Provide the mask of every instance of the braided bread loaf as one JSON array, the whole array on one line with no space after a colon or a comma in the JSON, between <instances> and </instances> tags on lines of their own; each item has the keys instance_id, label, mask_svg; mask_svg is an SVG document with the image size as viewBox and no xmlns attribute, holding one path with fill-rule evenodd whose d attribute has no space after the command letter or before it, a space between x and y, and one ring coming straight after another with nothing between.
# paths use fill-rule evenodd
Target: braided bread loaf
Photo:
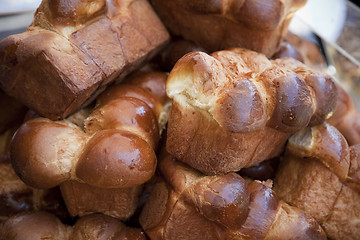
<instances>
[{"instance_id":1,"label":"braided bread loaf","mask_svg":"<svg viewBox=\"0 0 360 240\"><path fill-rule=\"evenodd\" d=\"M195 1L189 0L151 0L152 5L170 31L176 35L179 35L198 44L211 52L232 47L242 47L254 50L263 53L269 57L273 55L281 41L282 37L286 35L288 26L295 11L301 8L306 2L306 0L279 0L263 1L241 0L210 0L212 1L200 0Z\"/></svg>"},{"instance_id":2,"label":"braided bread loaf","mask_svg":"<svg viewBox=\"0 0 360 240\"><path fill-rule=\"evenodd\" d=\"M23 103L43 116L53 119L63 118L76 111L83 105L90 102L112 82L118 77L122 78L160 50L167 43L169 36L166 30L146 0L133 0L129 1L111 0L82 1L74 0L44 0L36 11L33 22L25 33L9 36L0 43L0 86L8 94L17 98Z\"/></svg>"},{"instance_id":3,"label":"braided bread loaf","mask_svg":"<svg viewBox=\"0 0 360 240\"><path fill-rule=\"evenodd\" d=\"M358 239L360 232L360 223L358 219L360 215L360 178L359 174L360 158L360 145L356 145L349 147L345 139L337 129L328 124L323 124L311 128L307 128L293 135L289 140L284 157L276 175L274 185L274 189L280 199L307 212L315 218L324 229L328 237L332 239Z\"/></svg>"},{"instance_id":4,"label":"braided bread loaf","mask_svg":"<svg viewBox=\"0 0 360 240\"><path fill-rule=\"evenodd\" d=\"M121 239L125 240L129 239L134 240L146 240L145 234L140 229L127 227L125 224L118 220L108 216L100 214L93 214L79 218L73 227L62 224L55 216L44 212L30 212L32 213L23 214L12 217L2 224L0 226L0 240L12 240L35 239L83 240L110 240Z\"/></svg>"},{"instance_id":5,"label":"braided bread loaf","mask_svg":"<svg viewBox=\"0 0 360 240\"><path fill-rule=\"evenodd\" d=\"M314 125L324 122L336 108L337 92L335 84L330 76L317 73L298 61L288 58L271 61L261 54L249 50L236 48L234 49L216 52L210 55L200 52L194 52L186 55L178 61L169 76L167 84L167 93L173 101L168 124L167 151L178 159L207 174L221 174L247 167L280 154L288 137L308 125Z\"/></svg>"},{"instance_id":6,"label":"braided bread loaf","mask_svg":"<svg viewBox=\"0 0 360 240\"><path fill-rule=\"evenodd\" d=\"M156 163L155 149L159 138L159 134L166 121L166 111L165 106L168 102L165 92L166 75L161 73L146 73L129 83L116 86L103 93L97 100L97 105L86 118L82 117L79 119L74 117L60 121L53 121L43 118L32 119L21 126L15 135L11 144L11 158L15 171L24 182L31 186L39 188L50 188L60 184L64 199L71 215L81 215L91 212L105 212L110 215L124 219L130 216L136 207L136 200L141 190L141 185L152 177L155 171ZM72 122L80 122L83 128ZM82 111L78 115L84 115Z\"/></svg>"},{"instance_id":7,"label":"braided bread loaf","mask_svg":"<svg viewBox=\"0 0 360 240\"><path fill-rule=\"evenodd\" d=\"M152 239L256 239L288 239L291 232L291 239L325 239L324 232L314 219L299 209L291 206L279 200L271 189L267 185L272 183L263 183L255 180L248 185L244 179L234 173L215 176L205 176L168 156L159 163L159 167L163 180L157 183L140 216L140 222L147 235Z\"/></svg>"}]
</instances>

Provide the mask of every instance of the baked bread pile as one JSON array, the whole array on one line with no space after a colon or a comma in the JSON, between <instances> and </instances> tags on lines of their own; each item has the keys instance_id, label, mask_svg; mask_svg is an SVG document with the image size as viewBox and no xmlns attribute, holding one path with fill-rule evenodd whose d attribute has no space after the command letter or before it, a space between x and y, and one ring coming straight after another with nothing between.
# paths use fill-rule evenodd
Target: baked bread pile
<instances>
[{"instance_id":1,"label":"baked bread pile","mask_svg":"<svg viewBox=\"0 0 360 240\"><path fill-rule=\"evenodd\" d=\"M319 51L313 51L314 45L296 36L287 34L287 27L295 11L305 4L304 0L274 0L268 1L234 0L189 1L181 0L104 0L90 1L68 0L43 0L34 17L34 21L25 33L11 36L0 42L0 88L0 129L0 239L288 239L357 239L360 235L360 114L349 95L333 78L322 71L323 63Z\"/></svg>"},{"instance_id":2,"label":"baked bread pile","mask_svg":"<svg viewBox=\"0 0 360 240\"><path fill-rule=\"evenodd\" d=\"M336 108L337 91L334 81L327 75L315 72L305 65L293 59L288 58L271 61L261 54L245 49L238 48L215 52L210 55L200 52L193 52L180 59L170 73L167 84L167 93L173 100L168 126L167 149L173 156L206 174L222 174L232 171L238 171L242 168L247 167L278 155L282 152L287 139L290 135L309 125L316 125L326 120Z\"/></svg>"},{"instance_id":3,"label":"baked bread pile","mask_svg":"<svg viewBox=\"0 0 360 240\"><path fill-rule=\"evenodd\" d=\"M278 199L271 189L271 183L256 181L248 183L241 177L235 173L229 173L225 175L205 176L199 172L177 161L172 156L166 156L159 164L159 170L163 178L157 182L152 193L147 202L140 217L140 222L145 231L151 239L203 239L203 235L208 239L291 239L327 239L319 224L309 215L297 208L293 207Z\"/></svg>"},{"instance_id":4,"label":"baked bread pile","mask_svg":"<svg viewBox=\"0 0 360 240\"><path fill-rule=\"evenodd\" d=\"M159 73L147 73L136 78L128 83L116 86L106 91L97 98L96 105L88 115L82 111L74 114L78 116L59 121L54 121L44 118L35 118L24 123L17 131L13 138L10 151L14 169L21 179L28 185L38 188L50 188L60 185L63 197L71 216L81 216L86 214L100 212L125 220L133 214L136 208L142 185L152 177L156 168L156 160L155 151L160 135L160 131L164 126L165 107L167 100L165 93L165 85L166 75Z\"/></svg>"}]
</instances>

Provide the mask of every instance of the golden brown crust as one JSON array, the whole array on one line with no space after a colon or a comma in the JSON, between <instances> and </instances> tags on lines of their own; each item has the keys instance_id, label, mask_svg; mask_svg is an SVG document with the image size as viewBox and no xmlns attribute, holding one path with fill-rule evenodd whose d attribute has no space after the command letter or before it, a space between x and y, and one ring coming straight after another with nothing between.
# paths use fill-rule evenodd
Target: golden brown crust
<instances>
[{"instance_id":1,"label":"golden brown crust","mask_svg":"<svg viewBox=\"0 0 360 240\"><path fill-rule=\"evenodd\" d=\"M123 223L117 219L105 215L99 214L92 214L83 217L78 220L74 226L71 235L70 239L85 240L106 239L137 240L145 240L147 239L144 233L141 229L137 228L132 228L128 227Z\"/></svg>"},{"instance_id":2,"label":"golden brown crust","mask_svg":"<svg viewBox=\"0 0 360 240\"><path fill-rule=\"evenodd\" d=\"M272 239L284 240L293 239L326 239L324 231L315 219L305 212L300 209L296 207L291 206L280 200L280 209L277 214L276 219L265 238L265 240Z\"/></svg>"},{"instance_id":3,"label":"golden brown crust","mask_svg":"<svg viewBox=\"0 0 360 240\"><path fill-rule=\"evenodd\" d=\"M1 79L0 86L8 94L15 97L30 108L35 110L41 115L54 119L65 118L93 99L118 77L122 79L148 58L154 55L168 40L169 36L166 30L151 8L148 2L144 0L128 1L96 1L56 0L48 1L44 0L35 14L33 23L26 32L6 38L0 44L0 52L3 57L0 64Z\"/></svg>"},{"instance_id":4,"label":"golden brown crust","mask_svg":"<svg viewBox=\"0 0 360 240\"><path fill-rule=\"evenodd\" d=\"M108 188L112 188L120 186L129 187L134 187L142 184L148 180L153 176L156 165L156 157L152 146L137 135L127 131L102 130L96 133L87 144L83 151L79 161L76 166L76 174L79 179L93 186ZM104 179L104 175L109 176Z\"/></svg>"},{"instance_id":5,"label":"golden brown crust","mask_svg":"<svg viewBox=\"0 0 360 240\"><path fill-rule=\"evenodd\" d=\"M140 194L142 189L142 185L128 188L102 188L91 186L87 184L76 181L70 181L63 182L60 186L61 192L68 210L71 216L82 216L99 212L123 220L127 219L133 215L137 206Z\"/></svg>"},{"instance_id":6,"label":"golden brown crust","mask_svg":"<svg viewBox=\"0 0 360 240\"><path fill-rule=\"evenodd\" d=\"M285 155L275 178L275 191L282 200L305 211L315 218L324 229L328 237L332 239L355 239L360 232L360 226L358 221L354 220L360 211L359 205L354 203L359 201L359 179L357 172L359 164L359 151L358 146L349 147L345 139L337 129L327 124L323 124L298 133L291 137L287 146Z\"/></svg>"},{"instance_id":7,"label":"golden brown crust","mask_svg":"<svg viewBox=\"0 0 360 240\"><path fill-rule=\"evenodd\" d=\"M214 176L206 176L177 161L172 156L166 156L160 163L159 169L163 179L155 185L154 189L147 202L140 217L140 222L145 231L151 239L289 239L289 231L291 231L293 239L326 239L323 231L313 218L302 211L279 201L275 194L270 188L271 182L264 183L255 181L248 185L240 176L234 173Z\"/></svg>"},{"instance_id":8,"label":"golden brown crust","mask_svg":"<svg viewBox=\"0 0 360 240\"><path fill-rule=\"evenodd\" d=\"M152 0L151 2L162 20L172 33L182 36L184 39L192 41L211 52L232 47L242 47L251 49L263 53L269 57L273 55L285 34L294 12L303 6L307 2L303 0L296 1L288 0L256 1L246 0L224 0L198 1L180 0L172 1Z\"/></svg>"},{"instance_id":9,"label":"golden brown crust","mask_svg":"<svg viewBox=\"0 0 360 240\"><path fill-rule=\"evenodd\" d=\"M360 224L358 220L359 219L360 211L359 203L360 199L360 195L359 191L355 191L347 186L348 185L343 185L341 191L338 196L332 210L331 214L328 218L322 225L329 238L334 239L357 239L359 235L360 229Z\"/></svg>"},{"instance_id":10,"label":"golden brown crust","mask_svg":"<svg viewBox=\"0 0 360 240\"><path fill-rule=\"evenodd\" d=\"M274 60L274 63L279 66L287 68L293 71L301 77L306 83L311 93L313 99L314 107L314 112L309 123L312 126L320 124L329 118L335 110L337 105L338 93L337 86L335 82L332 77L324 73L315 71L309 67L292 58L283 58Z\"/></svg>"},{"instance_id":11,"label":"golden brown crust","mask_svg":"<svg viewBox=\"0 0 360 240\"><path fill-rule=\"evenodd\" d=\"M71 177L72 161L78 157L80 152L76 149L84 147L86 136L77 126L69 126L43 118L36 118L25 123L21 126L15 135L11 144L11 154L12 164L17 175L27 184L34 187L43 188L51 188ZM69 155L68 151L73 151L77 150L73 153Z\"/></svg>"},{"instance_id":12,"label":"golden brown crust","mask_svg":"<svg viewBox=\"0 0 360 240\"><path fill-rule=\"evenodd\" d=\"M285 59L270 61L264 55L245 49L233 48L233 49L216 52L210 55L200 52L189 53L179 60L169 75L167 86L167 92L173 102L168 125L167 150L178 159L207 174L216 174L236 171L276 156L282 152L284 144L289 136L310 124L317 124L326 120L334 110L336 105L337 90L333 81L329 76L316 73L303 64L295 60Z\"/></svg>"},{"instance_id":13,"label":"golden brown crust","mask_svg":"<svg viewBox=\"0 0 360 240\"><path fill-rule=\"evenodd\" d=\"M53 121L43 118L36 118L28 121L21 126L14 137L11 146L11 156L13 165L16 172L22 180L31 186L39 188L50 188L60 184L69 186L67 190L62 186L62 191L69 210L73 216L95 212L108 211L111 215L125 219L134 213L141 185L150 179L155 172L157 159L155 155L155 151L159 140L160 130L164 125L164 119L167 119L167 110L164 105L168 104L169 99L165 97L165 86L166 74L157 74L149 73L141 76L146 80L137 79L136 83L145 83L137 86L131 80L129 85L117 86L100 96L96 106L92 111L83 110L65 120L59 121ZM120 198L123 204L121 207L116 207L112 200L116 198ZM90 196L85 198L77 196L80 192L84 196ZM66 185L69 180L73 179L74 183ZM160 84L156 88L152 88L153 84ZM127 196L129 201L122 200ZM79 203L76 198L82 199ZM95 198L92 202L87 200Z\"/></svg>"}]
</instances>

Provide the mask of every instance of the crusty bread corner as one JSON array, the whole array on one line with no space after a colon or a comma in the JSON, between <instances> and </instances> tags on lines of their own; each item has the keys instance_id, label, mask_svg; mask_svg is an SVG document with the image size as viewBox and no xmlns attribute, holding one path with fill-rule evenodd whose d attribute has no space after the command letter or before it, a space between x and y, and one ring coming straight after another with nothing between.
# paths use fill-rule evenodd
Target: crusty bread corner
<instances>
[{"instance_id":1,"label":"crusty bread corner","mask_svg":"<svg viewBox=\"0 0 360 240\"><path fill-rule=\"evenodd\" d=\"M43 116L53 119L65 118L93 100L111 83L117 79L119 81L142 64L146 60L152 57L166 45L169 39L169 34L156 15L147 0L117 1L64 1L43 1L35 14L33 22L26 32L8 37L1 41L0 46L0 86L7 94L15 97L31 109Z\"/></svg>"},{"instance_id":2,"label":"crusty bread corner","mask_svg":"<svg viewBox=\"0 0 360 240\"><path fill-rule=\"evenodd\" d=\"M333 79L326 75L317 73L298 61L290 59L268 60L264 55L246 49L234 48L227 50L215 52L210 55L202 52L193 52L186 55L178 61L169 76L167 83L167 94L173 101L168 124L167 150L180 160L207 174L217 174L237 170L276 156L280 154L287 139L291 134L302 129L308 125L316 125L330 117L336 106L337 92Z\"/></svg>"}]
</instances>

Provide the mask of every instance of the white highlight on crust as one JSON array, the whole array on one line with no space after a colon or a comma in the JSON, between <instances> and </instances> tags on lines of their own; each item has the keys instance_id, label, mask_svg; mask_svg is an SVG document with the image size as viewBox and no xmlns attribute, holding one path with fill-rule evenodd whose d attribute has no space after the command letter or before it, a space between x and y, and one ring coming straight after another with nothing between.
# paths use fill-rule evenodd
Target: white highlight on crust
<instances>
[{"instance_id":1,"label":"white highlight on crust","mask_svg":"<svg viewBox=\"0 0 360 240\"><path fill-rule=\"evenodd\" d=\"M75 171L76 163L75 165L76 159L79 159L81 154L84 149L86 141L85 142L86 136L82 134L82 130L77 126L73 124L62 121L63 124L67 126L71 127L80 134L76 137L71 130L71 132L67 132L61 135L59 135L55 144L57 164L59 168L65 175L70 174L70 179L75 179L76 177Z\"/></svg>"},{"instance_id":2,"label":"white highlight on crust","mask_svg":"<svg viewBox=\"0 0 360 240\"><path fill-rule=\"evenodd\" d=\"M182 105L191 105L199 108L208 112L212 104L212 99L201 92L194 86L194 77L193 72L187 69L181 69L180 71L176 71L176 73L169 76L168 84L166 88L168 96L178 102Z\"/></svg>"},{"instance_id":3,"label":"white highlight on crust","mask_svg":"<svg viewBox=\"0 0 360 240\"><path fill-rule=\"evenodd\" d=\"M299 131L292 135L289 139L289 146L292 148L302 151L307 152L311 150L313 148L314 144L313 128L309 127L307 127Z\"/></svg>"}]
</instances>

